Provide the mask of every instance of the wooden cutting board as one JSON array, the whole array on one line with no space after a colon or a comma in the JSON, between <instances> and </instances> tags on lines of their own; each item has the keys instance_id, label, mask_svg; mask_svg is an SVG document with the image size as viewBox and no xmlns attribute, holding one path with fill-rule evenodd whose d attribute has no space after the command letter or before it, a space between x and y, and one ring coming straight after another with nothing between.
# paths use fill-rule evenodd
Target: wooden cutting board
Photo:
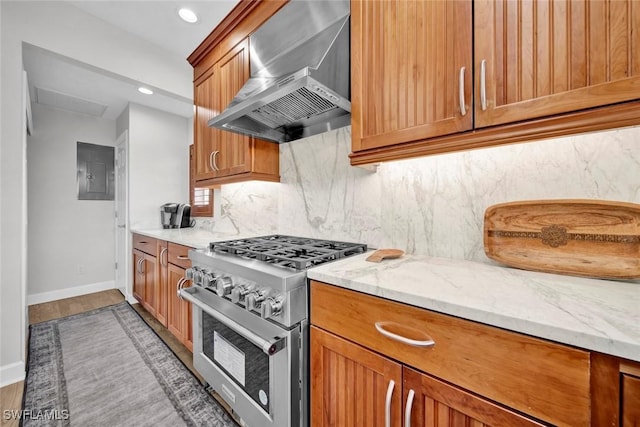
<instances>
[{"instance_id":1,"label":"wooden cutting board","mask_svg":"<svg viewBox=\"0 0 640 427\"><path fill-rule=\"evenodd\" d=\"M544 200L515 202L493 205L486 210L484 220L484 249L488 257L506 265L529 270L600 278L621 279L631 279L640 278L640 204L595 200L577 200Z\"/></svg>"}]
</instances>

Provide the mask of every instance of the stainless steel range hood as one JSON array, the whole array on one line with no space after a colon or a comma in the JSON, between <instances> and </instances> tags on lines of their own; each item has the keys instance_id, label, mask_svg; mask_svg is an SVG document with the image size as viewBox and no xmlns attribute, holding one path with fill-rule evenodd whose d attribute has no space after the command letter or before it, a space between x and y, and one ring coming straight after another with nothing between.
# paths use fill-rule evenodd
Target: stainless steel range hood
<instances>
[{"instance_id":1,"label":"stainless steel range hood","mask_svg":"<svg viewBox=\"0 0 640 427\"><path fill-rule=\"evenodd\" d=\"M350 124L350 39L349 0L291 0L250 37L251 77L223 112L209 121L209 126L244 134L279 143L287 142L339 128Z\"/></svg>"}]
</instances>

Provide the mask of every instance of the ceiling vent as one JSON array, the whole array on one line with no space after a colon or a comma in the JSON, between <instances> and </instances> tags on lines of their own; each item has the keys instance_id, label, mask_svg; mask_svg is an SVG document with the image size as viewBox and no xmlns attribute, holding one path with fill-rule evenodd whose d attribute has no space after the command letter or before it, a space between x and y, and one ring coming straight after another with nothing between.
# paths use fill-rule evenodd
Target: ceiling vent
<instances>
[{"instance_id":1,"label":"ceiling vent","mask_svg":"<svg viewBox=\"0 0 640 427\"><path fill-rule=\"evenodd\" d=\"M36 103L68 111L100 118L105 112L108 106L97 102L84 99L51 90L36 87L35 90L36 94L35 101Z\"/></svg>"}]
</instances>

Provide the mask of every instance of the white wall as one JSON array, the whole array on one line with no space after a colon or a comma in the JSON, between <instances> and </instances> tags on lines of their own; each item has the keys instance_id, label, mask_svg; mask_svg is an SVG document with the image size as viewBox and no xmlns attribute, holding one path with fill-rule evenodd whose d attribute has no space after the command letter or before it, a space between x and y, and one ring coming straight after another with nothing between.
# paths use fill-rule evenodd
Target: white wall
<instances>
[{"instance_id":1,"label":"white wall","mask_svg":"<svg viewBox=\"0 0 640 427\"><path fill-rule=\"evenodd\" d=\"M114 287L114 202L102 200L77 200L77 141L113 147L116 138L115 121L71 113L34 104L32 107L35 125L34 132L27 138L28 194L27 261L28 273L27 284L28 304L66 297L68 293L79 292L78 287L97 289Z\"/></svg>"},{"instance_id":2,"label":"white wall","mask_svg":"<svg viewBox=\"0 0 640 427\"><path fill-rule=\"evenodd\" d=\"M131 229L156 229L161 227L159 207L168 202L189 202L189 185L188 178L190 134L188 119L140 105L129 104L129 172L129 215Z\"/></svg>"},{"instance_id":3,"label":"white wall","mask_svg":"<svg viewBox=\"0 0 640 427\"><path fill-rule=\"evenodd\" d=\"M128 80L143 83L168 95L192 99L192 71L185 59L174 56L155 46L120 30L63 2L49 1L12 1L2 0L0 4L1 95L0 110L2 125L0 129L0 205L2 209L0 225L0 385L18 380L24 376L25 342L24 323L25 303L23 295L26 284L26 234L26 182L23 178L26 170L26 145L23 137L22 66L22 43L25 42L83 62Z\"/></svg>"}]
</instances>

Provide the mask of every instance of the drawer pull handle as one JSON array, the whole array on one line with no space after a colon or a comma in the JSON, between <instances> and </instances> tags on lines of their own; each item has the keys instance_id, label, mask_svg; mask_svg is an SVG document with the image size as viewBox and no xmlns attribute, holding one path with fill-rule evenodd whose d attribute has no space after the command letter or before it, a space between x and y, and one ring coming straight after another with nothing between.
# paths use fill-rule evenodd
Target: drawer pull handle
<instances>
[{"instance_id":1,"label":"drawer pull handle","mask_svg":"<svg viewBox=\"0 0 640 427\"><path fill-rule=\"evenodd\" d=\"M389 383L386 395L385 404L385 427L391 427L391 401L395 385L395 384L394 380L390 380Z\"/></svg>"},{"instance_id":2,"label":"drawer pull handle","mask_svg":"<svg viewBox=\"0 0 640 427\"><path fill-rule=\"evenodd\" d=\"M377 322L374 324L377 331L381 334L389 338L412 346L419 347L431 347L435 345L435 341L430 338L426 340L416 340L412 339L390 332L383 327L390 322Z\"/></svg>"},{"instance_id":3,"label":"drawer pull handle","mask_svg":"<svg viewBox=\"0 0 640 427\"><path fill-rule=\"evenodd\" d=\"M189 260L189 258L190 257L186 256L179 255L175 257L179 260Z\"/></svg>"},{"instance_id":4,"label":"drawer pull handle","mask_svg":"<svg viewBox=\"0 0 640 427\"><path fill-rule=\"evenodd\" d=\"M408 394L405 410L405 421L404 425L407 427L411 427L411 414L414 397L415 393L413 389L411 389Z\"/></svg>"}]
</instances>

